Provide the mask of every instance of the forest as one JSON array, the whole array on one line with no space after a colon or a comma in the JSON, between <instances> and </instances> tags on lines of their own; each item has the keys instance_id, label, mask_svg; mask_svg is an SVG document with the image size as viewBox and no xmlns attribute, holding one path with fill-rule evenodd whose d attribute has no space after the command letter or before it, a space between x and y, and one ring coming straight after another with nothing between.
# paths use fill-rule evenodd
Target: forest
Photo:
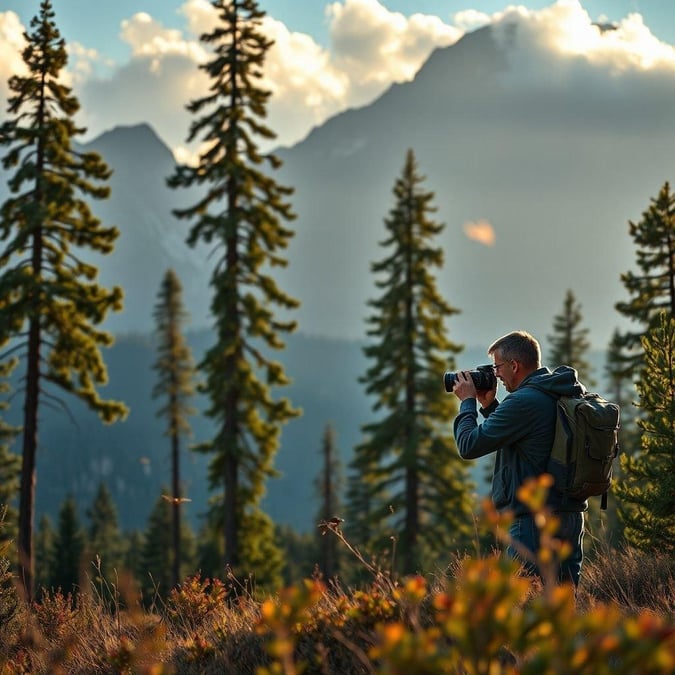
<instances>
[{"instance_id":1,"label":"forest","mask_svg":"<svg viewBox=\"0 0 675 675\"><path fill-rule=\"evenodd\" d=\"M621 406L620 452L606 512L593 499L587 514L586 558L579 590L519 574L519 566L503 554L510 517L476 496L478 488L456 446L452 427L459 401L442 390L442 372L453 368L464 346L453 341L448 326L459 309L441 294L434 274L445 265L434 201L412 147L402 159L382 233L381 257L370 265L377 293L370 301L363 352L366 367L357 380L372 408L347 467L338 460L334 428L327 419L317 443L321 469L315 477L317 527L307 534L275 522L263 508L267 484L274 476L282 429L303 413L285 393L292 380L280 357L297 326L292 314L302 301L283 291L274 272L286 265L285 251L293 242L293 188L275 182L276 156L259 152L256 140L275 136L263 121L269 93L258 85L270 43L260 30L261 12L255 0L216 0L220 24L201 38L214 55L204 66L213 87L188 105L194 119L187 138L205 143L196 165L178 164L166 180L173 190L200 187L200 200L173 212L186 226L186 246L210 245L213 340L196 360L186 337L181 278L168 268L156 298L153 402L164 425L170 472L144 530L122 531L109 485L101 481L87 505L66 497L53 521L45 516L35 523L36 485L43 409L67 409L71 397L99 415L101 425L113 425L128 413L125 401L101 397L109 373L101 351L115 341L99 324L124 306L124 288L100 286L92 255L110 255L119 232L96 218L95 201L108 199L110 172L102 155L76 150L78 99L59 77L68 60L50 0L43 0L26 36L25 74L10 77L7 115L0 128L0 143L10 194L0 209L0 370L4 410L21 410L19 426L0 419L0 664L3 672L439 672L671 672L675 667L674 574L675 506L675 197L664 180L638 221L627 223L635 248L636 269L621 276L627 299L615 299L616 312L630 321L633 331L616 331L606 351L602 374L612 399ZM568 289L548 335L551 362L571 365L589 388L597 388L580 299ZM187 451L204 457L209 511L197 532L186 518L182 468ZM545 507L546 477L523 486L522 496L541 525L540 568L546 572L564 553L551 535L557 520ZM188 441L199 395L213 435L192 446Z\"/></svg>"}]
</instances>

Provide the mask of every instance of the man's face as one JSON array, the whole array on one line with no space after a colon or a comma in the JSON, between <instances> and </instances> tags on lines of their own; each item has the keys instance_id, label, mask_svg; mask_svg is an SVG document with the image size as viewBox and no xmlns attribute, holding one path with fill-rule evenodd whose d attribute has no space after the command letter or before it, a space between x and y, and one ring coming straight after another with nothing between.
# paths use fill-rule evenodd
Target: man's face
<instances>
[{"instance_id":1,"label":"man's face","mask_svg":"<svg viewBox=\"0 0 675 675\"><path fill-rule=\"evenodd\" d=\"M496 350L493 354L493 367L496 376L502 383L507 392L513 392L517 387L515 369L516 362L513 360L505 360L500 350Z\"/></svg>"}]
</instances>

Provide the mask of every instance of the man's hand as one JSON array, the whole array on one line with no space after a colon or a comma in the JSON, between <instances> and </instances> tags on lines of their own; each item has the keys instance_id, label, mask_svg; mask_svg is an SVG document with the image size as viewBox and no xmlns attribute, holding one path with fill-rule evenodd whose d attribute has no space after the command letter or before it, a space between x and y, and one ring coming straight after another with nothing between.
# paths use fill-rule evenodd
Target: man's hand
<instances>
[{"instance_id":1,"label":"man's hand","mask_svg":"<svg viewBox=\"0 0 675 675\"><path fill-rule=\"evenodd\" d=\"M494 389L477 391L468 370L459 372L452 392L462 401L468 398L476 398L482 408L486 408L496 399L496 384Z\"/></svg>"},{"instance_id":2,"label":"man's hand","mask_svg":"<svg viewBox=\"0 0 675 675\"><path fill-rule=\"evenodd\" d=\"M469 371L460 371L457 375L457 379L453 388L453 393L462 401L469 398L477 399L477 392Z\"/></svg>"}]
</instances>

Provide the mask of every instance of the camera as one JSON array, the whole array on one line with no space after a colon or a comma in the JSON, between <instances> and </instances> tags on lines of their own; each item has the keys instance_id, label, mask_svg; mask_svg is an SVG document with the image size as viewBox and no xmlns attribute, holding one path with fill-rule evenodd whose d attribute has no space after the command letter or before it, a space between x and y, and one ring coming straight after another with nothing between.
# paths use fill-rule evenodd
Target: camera
<instances>
[{"instance_id":1,"label":"camera","mask_svg":"<svg viewBox=\"0 0 675 675\"><path fill-rule=\"evenodd\" d=\"M488 391L495 388L497 382L493 365L489 364L478 366L476 369L468 371L474 384L476 389L482 391ZM451 392L458 378L458 372L447 371L444 375L444 383L446 392Z\"/></svg>"}]
</instances>

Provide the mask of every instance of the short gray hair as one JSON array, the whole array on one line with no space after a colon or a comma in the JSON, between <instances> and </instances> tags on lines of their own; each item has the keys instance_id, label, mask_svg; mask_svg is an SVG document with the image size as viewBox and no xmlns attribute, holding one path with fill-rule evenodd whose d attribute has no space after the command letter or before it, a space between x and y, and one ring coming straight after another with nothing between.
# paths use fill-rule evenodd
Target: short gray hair
<instances>
[{"instance_id":1,"label":"short gray hair","mask_svg":"<svg viewBox=\"0 0 675 675\"><path fill-rule=\"evenodd\" d=\"M495 351L499 350L501 357L506 360L514 360L518 361L528 368L539 368L541 364L541 351L539 343L533 336L525 331L520 330L509 333L501 337L491 344L487 351L488 355L492 356Z\"/></svg>"}]
</instances>

